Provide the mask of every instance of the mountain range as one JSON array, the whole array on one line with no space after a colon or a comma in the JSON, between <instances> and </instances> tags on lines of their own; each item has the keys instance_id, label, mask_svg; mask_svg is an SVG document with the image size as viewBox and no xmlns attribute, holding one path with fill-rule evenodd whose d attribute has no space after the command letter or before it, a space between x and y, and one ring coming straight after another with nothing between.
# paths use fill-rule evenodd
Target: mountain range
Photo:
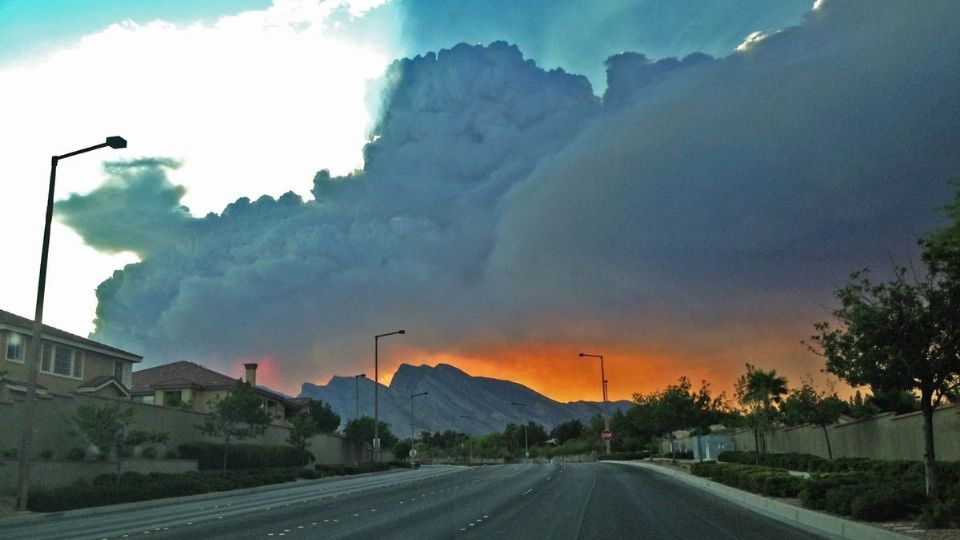
<instances>
[{"instance_id":1,"label":"mountain range","mask_svg":"<svg viewBox=\"0 0 960 540\"><path fill-rule=\"evenodd\" d=\"M388 387L379 383L379 417L390 425L393 433L401 437L409 437L411 429L411 403L413 407L415 432L453 430L476 435L503 430L508 423L523 424L530 420L544 425L548 429L565 421L577 419L588 425L592 416L602 412L602 403L590 401L558 402L516 382L486 377L473 376L451 365L439 364L435 366L401 364ZM360 415L373 416L374 398L374 383L371 379L348 376L333 376L325 386L303 382L299 396L322 400L330 404L344 424L357 416L358 400ZM611 414L618 409L626 411L632 403L626 400L609 402L608 407ZM412 394L428 393L411 399Z\"/></svg>"}]
</instances>

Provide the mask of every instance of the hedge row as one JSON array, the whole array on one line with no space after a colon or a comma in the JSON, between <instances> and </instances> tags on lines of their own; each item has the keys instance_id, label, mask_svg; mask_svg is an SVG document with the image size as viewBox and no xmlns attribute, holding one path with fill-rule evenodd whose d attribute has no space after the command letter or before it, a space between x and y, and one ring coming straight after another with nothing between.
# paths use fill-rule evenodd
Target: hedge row
<instances>
[{"instance_id":1,"label":"hedge row","mask_svg":"<svg viewBox=\"0 0 960 540\"><path fill-rule=\"evenodd\" d=\"M849 460L843 467L859 467L860 471L816 474L810 479L789 476L785 469L751 464L705 462L692 464L691 473L734 487L761 494L785 497L799 497L805 507L868 521L882 521L916 518L927 527L943 527L960 526L960 484L958 480L956 463L938 463L939 477L942 495L939 501L928 502L925 496L922 464L915 462L888 462L868 460ZM788 456L782 463L797 463Z\"/></svg>"},{"instance_id":2,"label":"hedge row","mask_svg":"<svg viewBox=\"0 0 960 540\"><path fill-rule=\"evenodd\" d=\"M133 472L123 473L118 484L114 474L100 475L90 484L81 483L56 488L32 490L28 503L29 509L33 511L48 512L188 495L253 487L292 481L300 477L317 477L318 473L304 469L275 469L265 470L230 471L225 474L209 472L191 472L178 474L152 473L145 475Z\"/></svg>"},{"instance_id":3,"label":"hedge row","mask_svg":"<svg viewBox=\"0 0 960 540\"><path fill-rule=\"evenodd\" d=\"M797 471L821 473L864 473L872 477L901 480L905 479L922 481L924 477L924 464L920 461L911 461L877 460L865 458L839 458L828 460L811 454L788 453L780 454L737 451L725 451L718 456L719 461L727 463L756 464ZM946 485L960 483L960 462L937 462L937 469L940 482Z\"/></svg>"},{"instance_id":4,"label":"hedge row","mask_svg":"<svg viewBox=\"0 0 960 540\"><path fill-rule=\"evenodd\" d=\"M791 476L785 469L773 469L765 466L730 464L719 464L712 462L702 462L691 465L691 472L695 475L709 478L714 481L733 487L764 495L782 497L795 497L799 494L804 482L802 478Z\"/></svg>"},{"instance_id":5,"label":"hedge row","mask_svg":"<svg viewBox=\"0 0 960 540\"><path fill-rule=\"evenodd\" d=\"M650 457L650 451L635 451L633 452L612 452L610 455L600 454L598 458L600 460L616 460L620 461L633 460L646 459Z\"/></svg>"},{"instance_id":6,"label":"hedge row","mask_svg":"<svg viewBox=\"0 0 960 540\"><path fill-rule=\"evenodd\" d=\"M115 474L106 474L96 477L91 484L79 483L58 488L32 490L28 503L30 511L48 512L90 507L238 489L288 482L298 479L313 479L332 476L357 474L390 469L391 464L375 464L367 463L356 466L318 465L313 469L297 468L232 470L222 473L218 471L181 473L177 474L159 473L142 474L134 472L126 472L121 475L119 484Z\"/></svg>"},{"instance_id":7,"label":"hedge row","mask_svg":"<svg viewBox=\"0 0 960 540\"><path fill-rule=\"evenodd\" d=\"M314 461L314 457L309 451L302 451L291 446L279 445L265 445L231 444L227 450L227 469L252 469L282 467L302 467ZM179 453L182 458L197 460L200 470L221 470L223 465L223 445L218 443L200 442L195 442L179 445Z\"/></svg>"}]
</instances>

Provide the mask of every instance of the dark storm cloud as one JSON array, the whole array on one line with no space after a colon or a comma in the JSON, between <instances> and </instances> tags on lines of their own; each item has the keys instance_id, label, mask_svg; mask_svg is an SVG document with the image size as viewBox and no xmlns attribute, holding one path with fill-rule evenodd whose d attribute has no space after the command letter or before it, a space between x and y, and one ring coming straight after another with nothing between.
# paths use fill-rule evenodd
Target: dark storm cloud
<instances>
[{"instance_id":1,"label":"dark storm cloud","mask_svg":"<svg viewBox=\"0 0 960 540\"><path fill-rule=\"evenodd\" d=\"M638 54L617 55L606 64L610 81L603 109L585 78L541 69L509 45L465 46L395 63L387 73L384 109L362 171L340 179L318 172L311 202L293 195L237 201L218 216L185 218L160 166L115 169L117 193L102 191L75 198L60 212L93 245L148 253L144 261L119 271L99 288L97 338L147 354L148 361L276 356L292 380L350 365L368 353L370 335L402 325L411 331L407 341L424 349L449 350L493 340L578 340L710 351L691 331L716 337L718 328L761 325L820 306L847 272L865 265L884 266L908 256L917 237L939 223L935 207L948 200L948 181L960 171L959 14L950 2L826 2L800 26L757 40L748 50L716 60L701 56L655 63ZM169 219L125 232L85 218L121 199L141 209L133 213ZM725 348L747 338L723 336ZM803 335L778 336L796 343Z\"/></svg>"},{"instance_id":2,"label":"dark storm cloud","mask_svg":"<svg viewBox=\"0 0 960 540\"><path fill-rule=\"evenodd\" d=\"M827 2L802 25L768 37L746 51L715 62L698 61L686 69L664 70L636 58L612 61L608 96L635 93L617 88L615 81L643 88L640 99L590 127L562 154L546 160L504 199L498 243L491 264L507 283L526 283L528 307L535 313L548 312L559 303L555 291L574 287L595 301L595 314L610 313L610 304L659 311L697 313L706 324L748 313L792 311L829 300L816 292L837 286L851 270L867 265L886 269L895 261L907 262L916 239L940 221L934 208L949 200L949 180L960 172L960 152L956 151L960 126L958 31L948 29L960 20L960 13L951 2ZM665 72L659 81L650 82L649 72Z\"/></svg>"}]
</instances>

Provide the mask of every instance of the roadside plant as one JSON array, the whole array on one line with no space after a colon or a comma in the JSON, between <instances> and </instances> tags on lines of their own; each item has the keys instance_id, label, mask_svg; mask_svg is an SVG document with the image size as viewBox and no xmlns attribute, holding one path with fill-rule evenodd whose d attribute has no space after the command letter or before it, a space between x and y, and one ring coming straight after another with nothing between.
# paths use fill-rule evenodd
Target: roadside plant
<instances>
[{"instance_id":1,"label":"roadside plant","mask_svg":"<svg viewBox=\"0 0 960 540\"><path fill-rule=\"evenodd\" d=\"M225 475L227 464L228 448L231 440L240 440L262 435L271 421L263 400L249 383L244 382L239 384L230 390L226 396L216 398L212 404L212 412L208 414L203 423L198 426L201 432L207 435L220 438L223 444L222 471Z\"/></svg>"},{"instance_id":2,"label":"roadside plant","mask_svg":"<svg viewBox=\"0 0 960 540\"><path fill-rule=\"evenodd\" d=\"M133 447L148 443L164 443L168 437L166 433L150 432L142 430L130 430L129 426L133 422L135 411L132 407L122 408L118 405L85 405L78 407L72 420L80 435L89 443L97 447L104 458L108 458L110 453L115 454L116 464L116 483L120 482L123 459L132 453Z\"/></svg>"}]
</instances>

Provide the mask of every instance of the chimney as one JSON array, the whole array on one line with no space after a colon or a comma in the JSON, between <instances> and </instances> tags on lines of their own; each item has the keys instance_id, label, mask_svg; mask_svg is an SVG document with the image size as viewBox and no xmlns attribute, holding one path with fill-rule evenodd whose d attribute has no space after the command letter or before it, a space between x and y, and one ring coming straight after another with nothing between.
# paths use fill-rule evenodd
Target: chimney
<instances>
[{"instance_id":1,"label":"chimney","mask_svg":"<svg viewBox=\"0 0 960 540\"><path fill-rule=\"evenodd\" d=\"M245 363L244 365L246 372L246 382L252 386L252 387L256 387L256 372L258 365L257 363Z\"/></svg>"}]
</instances>

